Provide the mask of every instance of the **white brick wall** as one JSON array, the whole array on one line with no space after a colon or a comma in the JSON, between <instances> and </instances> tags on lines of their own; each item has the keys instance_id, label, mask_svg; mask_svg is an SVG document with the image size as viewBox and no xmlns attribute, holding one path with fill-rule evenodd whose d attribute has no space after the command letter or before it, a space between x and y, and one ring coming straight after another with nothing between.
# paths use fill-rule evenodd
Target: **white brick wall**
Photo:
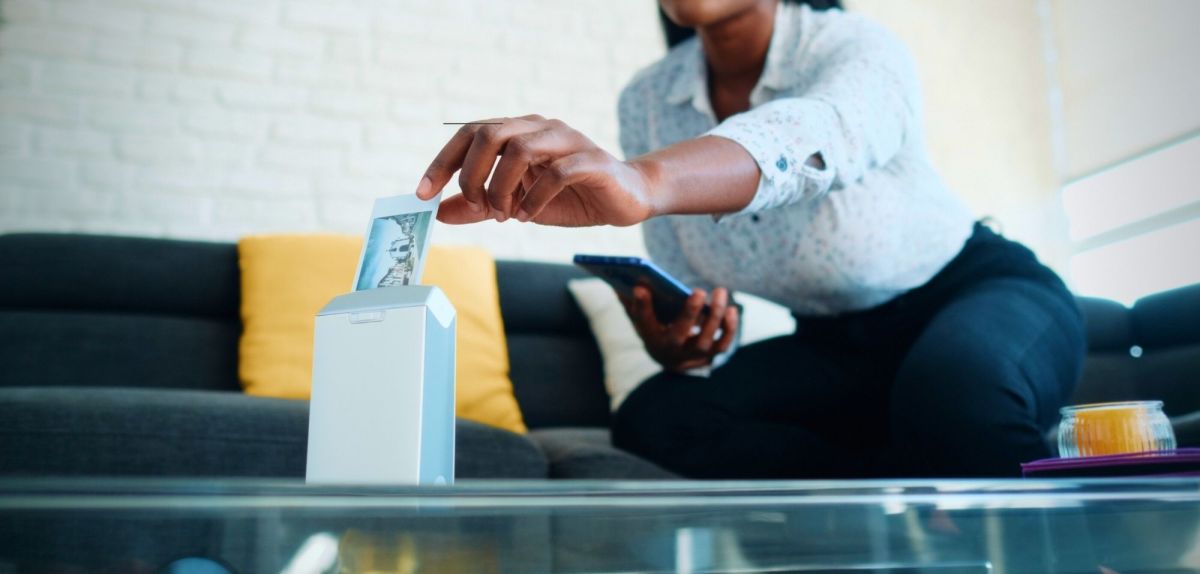
<instances>
[{"instance_id":1,"label":"white brick wall","mask_svg":"<svg viewBox=\"0 0 1200 574\"><path fill-rule=\"evenodd\" d=\"M617 152L615 106L618 90L636 70L661 56L663 48L653 1L643 0L0 0L0 232L24 230L78 231L227 240L251 233L287 231L364 232L373 197L412 191L426 163L454 130L440 123L535 112L561 118ZM512 223L436 229L435 242L483 244L499 256L562 260L579 251L641 252L637 229L556 230Z\"/></svg>"},{"instance_id":2,"label":"white brick wall","mask_svg":"<svg viewBox=\"0 0 1200 574\"><path fill-rule=\"evenodd\" d=\"M534 112L563 119L616 152L616 94L632 74L664 53L653 0L0 0L0 231L61 230L231 240L248 233L284 231L363 232L373 197L412 191L427 161L453 132L440 123ZM999 216L1009 233L1031 244L1052 263L1063 263L1065 239L1049 145L1049 111L1034 0L979 0L963 3L934 0L847 0L849 8L876 18L903 36L915 54L924 80L928 131L934 160L947 180L980 213ZM499 256L563 260L578 251L641 252L638 229L557 230L511 223L435 229L435 242L483 244ZM963 145L963 126L969 127L971 145Z\"/></svg>"}]
</instances>

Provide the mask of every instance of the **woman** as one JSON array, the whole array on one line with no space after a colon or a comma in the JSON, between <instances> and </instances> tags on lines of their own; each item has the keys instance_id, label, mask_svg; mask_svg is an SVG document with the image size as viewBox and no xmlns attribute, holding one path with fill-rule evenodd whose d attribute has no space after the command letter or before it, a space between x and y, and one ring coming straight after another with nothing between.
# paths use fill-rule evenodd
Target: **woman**
<instances>
[{"instance_id":1,"label":"woman","mask_svg":"<svg viewBox=\"0 0 1200 574\"><path fill-rule=\"evenodd\" d=\"M449 224L515 218L551 226L644 224L647 249L654 260L696 290L681 317L666 325L655 320L648 291L640 288L625 306L649 352L665 369L630 394L614 417L613 443L689 477L1013 476L1021 463L1049 455L1042 436L1073 389L1083 357L1081 319L1063 283L1027 250L974 222L967 208L941 183L926 154L916 76L907 53L893 36L862 17L778 0L660 0L662 11L678 26L695 29L695 36L674 47L668 55L636 76L620 97L621 143L628 161L621 161L563 123L533 115L465 126L446 144L417 187L425 199L441 191L458 169L462 194L444 201L438 218ZM731 353L739 320L727 288L756 294L789 306L797 316L797 333L741 348L707 379L687 373Z\"/></svg>"}]
</instances>

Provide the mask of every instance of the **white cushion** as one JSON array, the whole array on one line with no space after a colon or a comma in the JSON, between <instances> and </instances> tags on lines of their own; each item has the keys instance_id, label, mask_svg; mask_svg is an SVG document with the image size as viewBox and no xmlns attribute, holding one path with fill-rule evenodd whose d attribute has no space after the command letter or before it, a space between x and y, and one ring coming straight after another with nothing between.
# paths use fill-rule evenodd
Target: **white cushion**
<instances>
[{"instance_id":1,"label":"white cushion","mask_svg":"<svg viewBox=\"0 0 1200 574\"><path fill-rule=\"evenodd\" d=\"M640 338L613 289L600 278L569 280L568 288L588 319L602 356L606 388L610 397L611 410L615 411L624 399L642 382L661 371L661 367L646 351ZM744 307L740 322L741 333L739 339L742 346L773 337L794 333L796 322L787 308L758 297L738 292L734 298Z\"/></svg>"}]
</instances>

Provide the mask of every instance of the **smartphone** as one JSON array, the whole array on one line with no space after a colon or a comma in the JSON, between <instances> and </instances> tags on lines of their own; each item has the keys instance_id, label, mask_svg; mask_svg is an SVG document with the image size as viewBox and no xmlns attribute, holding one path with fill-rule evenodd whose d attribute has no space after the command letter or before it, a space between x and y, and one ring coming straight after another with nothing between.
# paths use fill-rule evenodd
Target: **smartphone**
<instances>
[{"instance_id":1,"label":"smartphone","mask_svg":"<svg viewBox=\"0 0 1200 574\"><path fill-rule=\"evenodd\" d=\"M643 285L651 291L654 314L661 323L669 323L678 318L692 292L691 288L679 281L651 262L638 257L591 255L578 254L574 258L574 263L610 284L620 296L632 298L634 286ZM706 304L701 314L706 316L710 308Z\"/></svg>"}]
</instances>

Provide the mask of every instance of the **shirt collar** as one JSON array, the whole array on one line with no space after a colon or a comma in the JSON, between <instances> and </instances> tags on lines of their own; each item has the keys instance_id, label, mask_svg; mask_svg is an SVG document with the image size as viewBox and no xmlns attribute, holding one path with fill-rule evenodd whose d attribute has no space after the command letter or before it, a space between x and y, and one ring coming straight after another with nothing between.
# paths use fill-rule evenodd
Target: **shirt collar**
<instances>
[{"instance_id":1,"label":"shirt collar","mask_svg":"<svg viewBox=\"0 0 1200 574\"><path fill-rule=\"evenodd\" d=\"M806 5L794 6L788 2L780 1L777 8L773 31L763 72L756 89L764 87L777 91L792 87L796 82L796 64L794 60L797 56L795 48L798 44L796 37L800 30L799 19L804 17L810 8Z\"/></svg>"},{"instance_id":2,"label":"shirt collar","mask_svg":"<svg viewBox=\"0 0 1200 574\"><path fill-rule=\"evenodd\" d=\"M706 97L707 93L706 80L707 73L701 46L698 37L693 37L677 49L683 50L682 62L677 70L667 95L667 101L671 104L676 105L681 104L700 96Z\"/></svg>"},{"instance_id":3,"label":"shirt collar","mask_svg":"<svg viewBox=\"0 0 1200 574\"><path fill-rule=\"evenodd\" d=\"M800 27L794 20L802 15L793 12L793 10L805 11L808 6L791 7L788 2L780 1L777 7L772 35L763 72L752 93L752 97L764 88L779 91L791 87L796 80L789 52L796 45L795 37ZM699 108L708 108L707 73L701 42L694 36L685 44L678 47L685 53L667 94L668 103L676 105L691 101Z\"/></svg>"}]
</instances>

